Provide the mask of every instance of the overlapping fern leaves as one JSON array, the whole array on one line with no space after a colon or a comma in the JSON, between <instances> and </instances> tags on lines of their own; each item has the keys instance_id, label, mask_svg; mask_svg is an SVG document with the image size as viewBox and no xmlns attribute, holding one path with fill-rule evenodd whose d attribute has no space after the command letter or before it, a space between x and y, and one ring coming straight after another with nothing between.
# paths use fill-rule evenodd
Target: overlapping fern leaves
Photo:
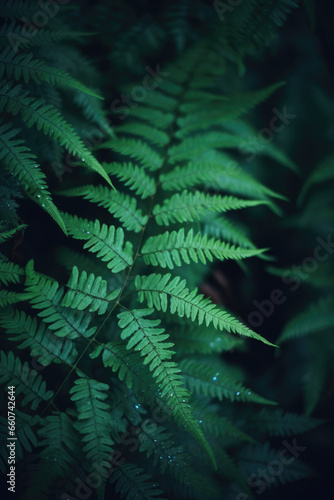
<instances>
[{"instance_id":1,"label":"overlapping fern leaves","mask_svg":"<svg viewBox=\"0 0 334 500\"><path fill-rule=\"evenodd\" d=\"M0 109L2 116L0 127L0 160L3 168L18 179L22 189L58 223L62 230L66 232L65 226L59 211L53 201L46 179L46 173L55 173L55 168L45 155L44 148L35 140L38 135L33 135L29 129L35 127L37 131L44 134L49 139L42 139L51 149L53 141L61 152L63 147L69 153L78 158L81 163L97 172L104 177L108 184L110 181L102 166L91 153L71 123L64 118L63 111L47 97L48 89L58 88L75 96L87 95L96 101L100 99L99 95L65 71L59 68L59 61L49 63L38 55L41 47L49 46L49 52L52 52L52 45L67 38L78 38L81 34L69 31L67 37L65 32L52 32L52 16L49 20L49 29L35 30L32 36L27 36L24 19L34 14L38 9L28 2L13 2L2 1L0 14L4 23L0 40ZM96 105L96 113L103 117L102 107ZM109 135L113 131L109 129L104 133ZM46 171L40 167L45 163ZM4 219L8 219L4 213ZM84 104L84 108L89 106Z\"/></svg>"},{"instance_id":2,"label":"overlapping fern leaves","mask_svg":"<svg viewBox=\"0 0 334 500\"><path fill-rule=\"evenodd\" d=\"M151 91L142 105L133 108L127 124L120 126L117 136L102 145L112 157L112 163L104 165L104 171L119 188L115 190L104 185L84 185L58 193L72 198L79 197L100 207L100 219L90 220L70 213L61 213L61 218L70 237L83 243L83 250L90 252L76 263L76 253L63 251L62 259L71 273L66 289L54 280L38 273L37 265L30 261L24 270L1 259L0 275L8 293L19 293L11 288L22 285L25 300L34 317L7 301L0 318L10 340L40 357L44 366L57 362L70 376L64 381L72 386L66 404L72 407L65 411L56 407L59 388L52 398L41 378L32 377L29 383L23 378L24 365L12 355L2 357L1 374L6 383L14 373L34 410L42 399L47 411L54 404L55 419L43 418L39 421L42 444L49 454L61 453L61 463L69 467L69 489L74 485L71 450L52 448L47 439L47 432L63 426L72 436L82 460L78 467L81 475L99 471L101 481L96 488L99 500L115 488L122 498L162 498L162 489L185 498L202 498L208 491L212 499L222 497L213 475L213 468L249 493L247 485L227 451L230 444L254 440L240 425L233 426L219 405L219 412L210 411L209 405L219 401L267 404L274 403L250 390L239 375L220 362L219 355L226 350L239 347L244 336L273 345L245 325L230 312L216 305L178 275L179 266L189 266L194 274L199 266L217 259L241 260L263 254L247 238L242 229L230 224L224 232L224 223L218 218L216 229L207 227L207 214L244 210L266 210L279 195L260 183L240 164L238 173L228 177L228 163L232 158L224 149L237 149L238 141L232 132L193 155L193 140L200 141L204 124L209 133L220 134L230 119L240 115L270 95L278 86L248 94L241 99L218 93L219 81L224 75L225 67L219 72L215 56L206 61L206 47L198 46L169 69L170 77L159 89ZM157 122L158 132L151 126L168 111L170 119ZM132 447L126 451L129 428L133 435ZM202 457L203 473L195 466L198 455ZM39 492L33 489L35 498L43 498L44 482ZM152 485L151 476L159 478L162 488ZM127 462L125 458L133 451L141 454ZM209 353L212 357L209 367L202 356ZM56 486L58 472L49 480ZM171 434L155 423L164 423ZM137 458L144 467L131 463ZM154 415L151 425L147 415ZM174 273L163 273L166 267ZM179 361L182 352L188 356ZM36 388L35 397L29 393Z\"/></svg>"}]
</instances>

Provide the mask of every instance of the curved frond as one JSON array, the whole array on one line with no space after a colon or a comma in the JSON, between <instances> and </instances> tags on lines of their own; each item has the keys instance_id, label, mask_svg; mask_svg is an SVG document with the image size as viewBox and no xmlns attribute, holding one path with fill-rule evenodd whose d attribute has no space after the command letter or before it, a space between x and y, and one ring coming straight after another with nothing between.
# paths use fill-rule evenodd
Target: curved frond
<instances>
[{"instance_id":1,"label":"curved frond","mask_svg":"<svg viewBox=\"0 0 334 500\"><path fill-rule=\"evenodd\" d=\"M225 311L219 308L208 299L201 294L198 294L196 289L190 291L186 286L186 280L181 280L179 276L171 279L171 274L159 275L161 274L152 274L148 276L137 276L135 280L135 285L138 291L138 295L140 302L147 301L149 308L153 307L159 311L165 312L169 308L172 314L176 313L181 317L185 316L193 321L197 321L200 324L205 323L207 327L212 323L215 328L224 331L235 333L260 340L269 345L274 345L265 339L251 330Z\"/></svg>"}]
</instances>

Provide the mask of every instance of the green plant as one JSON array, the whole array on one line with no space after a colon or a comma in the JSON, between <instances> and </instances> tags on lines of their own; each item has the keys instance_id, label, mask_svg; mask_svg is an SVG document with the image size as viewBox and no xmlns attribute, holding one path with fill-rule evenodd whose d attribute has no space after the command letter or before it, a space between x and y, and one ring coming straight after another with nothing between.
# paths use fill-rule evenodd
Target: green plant
<instances>
[{"instance_id":1,"label":"green plant","mask_svg":"<svg viewBox=\"0 0 334 500\"><path fill-rule=\"evenodd\" d=\"M0 159L5 169L18 180L16 186L17 197L22 189L39 205L48 212L65 232L65 227L59 212L52 199L46 180L46 175L41 168L40 163L51 162L56 165L60 163L64 148L84 165L100 173L109 183L109 178L97 160L91 153L74 127L64 116L62 112L64 97L70 96L80 104L84 113L90 113L90 118L101 124L105 133L112 136L112 129L108 124L102 107L98 101L102 97L58 66L64 64L64 59L57 44L69 39L76 39L86 34L64 29L62 31L52 30L54 24L53 15L49 20L49 29L35 29L33 35L27 36L26 16L34 13L33 5L20 2L13 3L5 1L1 3L0 15L4 20L0 45L0 112L4 112L0 125ZM85 62L81 57L78 61L78 53L74 51L69 57L75 72ZM2 214L4 220L10 221L7 208ZM34 135L31 131L32 126L40 133ZM55 166L52 173L61 174ZM41 133L46 136L43 140Z\"/></svg>"},{"instance_id":2,"label":"green plant","mask_svg":"<svg viewBox=\"0 0 334 500\"><path fill-rule=\"evenodd\" d=\"M91 221L66 212L60 213L67 232L72 238L83 241L84 254L79 261L71 251L63 251L61 259L72 272L65 288L55 280L38 273L32 260L23 269L2 259L1 276L5 285L15 285L2 293L4 309L0 318L9 340L26 349L45 367L56 363L64 379L55 392L46 388L42 375L30 370L11 352L2 355L1 382L15 380L18 392L23 391L22 406L30 405L32 411L42 406L42 414L33 416L32 427L41 447L38 480L34 476L25 498L42 498L54 489L56 482L58 495L73 490L73 477L84 478L99 470L97 496L102 499L115 483L119 496L129 498L163 498L155 482L170 495L200 498L209 491L211 498L221 498L214 470L249 494L249 487L227 452L237 445L243 458L243 442L255 442L252 435L257 405L240 424L232 416L241 412L233 407L246 403L271 405L276 403L258 395L244 385L242 373L220 358L224 352L243 347L245 337L271 343L197 291L201 274L198 269L214 259L236 261L254 256L262 256L264 251L248 242L240 227L230 224L226 242L214 236L216 232L224 233L225 224L218 214L238 210L277 210L273 199L282 197L257 181L244 167L235 172L228 167L233 157L223 150L237 148L241 138L230 129L233 121L272 93L278 86L238 96L222 96L218 89L227 68L217 72L217 57L211 52L208 60L205 45L200 45L168 68L169 78L147 96L144 107L136 108L135 116L116 130L117 136L99 147L117 153L114 162L102 164L117 189L99 185L85 185L57 193L71 198L79 196L101 207L101 218ZM317 423L296 416L289 420L278 415L282 422L280 433L296 432L305 425L311 427ZM295 474L291 469L285 481L307 474L308 469L299 463ZM153 128L150 124L158 111L169 117ZM118 466L107 481L105 474L113 457ZM127 450L126 440L133 428L134 445ZM216 215L214 230L206 222L209 213ZM264 462L269 451L266 447L259 455ZM65 397L61 409L56 403L59 396ZM13 305L24 301L26 311ZM78 465L72 450L82 457ZM167 474L173 478L175 485L168 484ZM264 436L268 429L264 426L258 431ZM24 276L24 289L17 288ZM220 193L212 193L213 183ZM217 401L226 401L223 407Z\"/></svg>"},{"instance_id":3,"label":"green plant","mask_svg":"<svg viewBox=\"0 0 334 500\"><path fill-rule=\"evenodd\" d=\"M310 416L319 401L322 386L331 373L332 297L324 298L324 288L331 290L329 267L314 276L311 285L322 289L318 304L287 324L277 342L304 337L293 353L306 346L308 354L318 347L314 333L321 333L324 341L315 360L302 366L312 383L306 392L306 415L278 408L270 377L262 384L239 361L261 351L269 359L278 346L240 320L242 298L247 301L245 279L237 284L240 302L230 308L203 294L200 286L220 261L233 271L247 274L249 288L255 291L259 276L253 268L271 259L271 234L262 230L266 220L276 221L283 212L286 193L276 179L289 179L301 171L283 149L259 136L259 107L284 92L282 81L256 90L257 74L244 78L250 53L264 57L263 48L272 42L286 17L300 3L291 0L242 2L222 17L221 2L163 2L145 11L143 1L113 2L113 9L101 0L93 11L85 1L79 16L69 5L29 39L21 35L25 17L33 17L34 7L30 2L0 2L0 14L6 21L0 33L0 78L0 109L6 112L0 126L1 195L0 320L4 340L0 360L0 382L5 389L14 384L17 398L16 417L18 495L25 500L64 499L92 498L165 499L203 498L232 500L255 497L258 472L281 460L278 438L295 436L313 429L324 421ZM41 259L32 259L29 244L39 245L27 227L28 243L23 257L16 254L27 228L24 210L27 196L47 211L63 230L61 246ZM135 75L141 75L148 62L156 64L162 57L164 74L154 89L145 89L145 97L126 108L112 106L116 128L111 127L100 93L121 97L136 88ZM299 202L310 201L301 217L288 217L282 224L317 226L316 210L323 196L310 197L309 189L332 178L331 158L305 182ZM301 457L271 477L265 488L310 476L310 470ZM53 181L58 168L66 164L70 152L80 168L60 186ZM323 200L323 231L331 223L330 190ZM103 143L85 141L96 124L102 132ZM1 444L8 439L7 419L0 417ZM7 453L4 445L0 453L0 469L7 474ZM310 18L314 24L313 2L304 2ZM82 54L82 47L93 55L94 68ZM265 248L258 248L255 227ZM72 19L69 29L62 21ZM277 221L272 231L279 234Z\"/></svg>"}]
</instances>

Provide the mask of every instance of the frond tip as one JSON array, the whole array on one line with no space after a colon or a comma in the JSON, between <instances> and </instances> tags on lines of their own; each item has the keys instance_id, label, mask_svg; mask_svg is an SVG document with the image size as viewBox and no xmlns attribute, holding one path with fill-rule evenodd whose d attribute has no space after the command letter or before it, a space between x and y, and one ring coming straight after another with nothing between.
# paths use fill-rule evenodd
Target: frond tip
<instances>
[{"instance_id":1,"label":"frond tip","mask_svg":"<svg viewBox=\"0 0 334 500\"><path fill-rule=\"evenodd\" d=\"M176 313L181 317L185 316L193 321L197 321L201 325L204 321L207 327L212 323L215 328L224 331L235 333L260 340L266 344L276 347L276 346L251 330L224 310L219 308L208 299L201 294L197 294L197 289L190 291L186 286L186 281L178 277L171 279L171 274L159 275L161 274L152 274L148 276L137 276L135 280L135 285L137 289L140 302L147 301L149 307L153 307L159 311L166 312L168 308L172 314Z\"/></svg>"}]
</instances>

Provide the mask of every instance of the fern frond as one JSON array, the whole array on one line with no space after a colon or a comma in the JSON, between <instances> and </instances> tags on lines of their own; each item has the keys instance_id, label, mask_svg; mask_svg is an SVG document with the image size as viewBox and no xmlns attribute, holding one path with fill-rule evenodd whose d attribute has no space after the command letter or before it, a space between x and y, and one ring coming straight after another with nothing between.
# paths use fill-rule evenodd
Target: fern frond
<instances>
[{"instance_id":1,"label":"fern frond","mask_svg":"<svg viewBox=\"0 0 334 500\"><path fill-rule=\"evenodd\" d=\"M267 442L261 446L247 445L241 452L239 456L239 466L245 478L249 478L252 474L256 474L264 467L266 471L269 465L267 464L280 462L280 458L282 450L271 449L269 443ZM295 460L290 462L288 467L284 467L282 471L279 475L270 475L271 480L266 482L266 486L270 487L279 484L285 484L289 482L304 478L309 477L311 470L300 460Z\"/></svg>"},{"instance_id":2,"label":"fern frond","mask_svg":"<svg viewBox=\"0 0 334 500\"><path fill-rule=\"evenodd\" d=\"M171 340L175 343L177 354L190 354L199 353L203 354L216 353L221 353L225 351L232 351L243 343L242 339L233 336L226 333L222 336L213 326L206 327L193 325L177 325L171 328Z\"/></svg>"},{"instance_id":3,"label":"fern frond","mask_svg":"<svg viewBox=\"0 0 334 500\"><path fill-rule=\"evenodd\" d=\"M12 77L16 80L23 79L27 83L31 80L37 83L45 81L50 85L58 85L74 89L91 95L98 98L103 99L99 95L94 92L65 72L57 68L47 65L43 60L34 59L33 54L28 54L24 53L17 56L10 46L8 47L0 53L0 80L4 77L11 79Z\"/></svg>"},{"instance_id":4,"label":"fern frond","mask_svg":"<svg viewBox=\"0 0 334 500\"><path fill-rule=\"evenodd\" d=\"M95 332L97 327L92 327L88 329L90 321L90 316L81 311L73 311L60 305L64 295L64 290L60 288L58 282L52 281L44 277L37 275L33 268L33 260L26 265L26 290L28 294L29 301L32 307L39 310L38 316L41 317L44 322L48 324L48 328L53 331L56 336L61 337L66 337L71 340L80 337L90 338Z\"/></svg>"},{"instance_id":5,"label":"fern frond","mask_svg":"<svg viewBox=\"0 0 334 500\"><path fill-rule=\"evenodd\" d=\"M47 474L56 477L68 472L75 463L79 448L77 440L77 436L73 431L73 424L68 414L64 412L50 415L43 420L42 427L38 430L39 444L43 448L41 452L42 463L40 464Z\"/></svg>"},{"instance_id":6,"label":"fern frond","mask_svg":"<svg viewBox=\"0 0 334 500\"><path fill-rule=\"evenodd\" d=\"M15 390L16 396L23 393L24 397L21 403L23 407L29 404L32 410L36 410L42 401L48 401L53 395L53 391L47 389L45 381L42 378L35 370L31 370L27 362L22 363L19 357L15 357L13 353L10 350L7 355L1 350L0 371L0 384L15 385Z\"/></svg>"},{"instance_id":7,"label":"fern frond","mask_svg":"<svg viewBox=\"0 0 334 500\"><path fill-rule=\"evenodd\" d=\"M14 137L18 135L20 131L19 129L12 129L10 124L5 124L0 127L0 160L3 160L6 168L19 179L23 186L34 198L37 203L49 213L49 214L57 223L66 235L66 229L61 216L57 208L53 203L46 181L46 177L38 165L36 157L25 144L23 140L19 139L14 140Z\"/></svg>"},{"instance_id":8,"label":"fern frond","mask_svg":"<svg viewBox=\"0 0 334 500\"><path fill-rule=\"evenodd\" d=\"M215 365L211 365L185 358L179 364L186 386L190 392L200 395L215 397L221 401L225 398L234 401L252 402L262 404L268 404L272 405L276 403L260 396L244 386L238 381L236 381L224 375L224 366Z\"/></svg>"},{"instance_id":9,"label":"fern frond","mask_svg":"<svg viewBox=\"0 0 334 500\"><path fill-rule=\"evenodd\" d=\"M120 154L134 158L140 162L143 167L147 168L151 171L155 171L161 167L163 163L163 158L152 148L146 143L140 140L136 139L126 138L128 139L114 139L102 144L98 149L110 149Z\"/></svg>"},{"instance_id":10,"label":"fern frond","mask_svg":"<svg viewBox=\"0 0 334 500\"><path fill-rule=\"evenodd\" d=\"M179 194L177 193L170 198L165 199L163 205L155 204L153 211L156 221L160 225L167 225L178 222L191 222L195 220L200 220L200 216L210 212L224 212L232 210L237 210L248 207L256 206L269 203L264 200L242 200L231 196L211 195L197 191L193 192L184 191Z\"/></svg>"},{"instance_id":11,"label":"fern frond","mask_svg":"<svg viewBox=\"0 0 334 500\"><path fill-rule=\"evenodd\" d=\"M154 378L156 378L162 392L162 397L166 397L169 406L176 421L183 426L201 443L215 463L211 450L197 422L193 417L191 408L188 403L190 394L183 388L180 373L176 363L169 361L174 352L169 350L174 344L165 341L169 336L164 333L164 328L157 328L161 322L160 320L145 319L145 316L149 316L155 311L152 309L145 309L121 312L118 316L120 328L123 330L121 336L124 341L130 337L127 343L127 349L133 348L140 351L141 356L145 356L144 364L148 364Z\"/></svg>"},{"instance_id":12,"label":"fern frond","mask_svg":"<svg viewBox=\"0 0 334 500\"><path fill-rule=\"evenodd\" d=\"M187 0L183 0L181 1L172 2L168 5L167 18L166 25L168 30L173 38L176 49L180 52L184 49L187 35L189 31L188 19L190 12L191 7L191 3Z\"/></svg>"},{"instance_id":13,"label":"fern frond","mask_svg":"<svg viewBox=\"0 0 334 500\"><path fill-rule=\"evenodd\" d=\"M79 240L85 240L86 242L83 248L88 250L93 253L104 262L106 262L108 269L115 273L119 272L125 269L133 263L133 245L129 242L124 242L124 232L122 228L117 228L104 224L100 224L99 220L91 221L74 216L65 213L63 216L66 227L70 235Z\"/></svg>"},{"instance_id":14,"label":"fern frond","mask_svg":"<svg viewBox=\"0 0 334 500\"><path fill-rule=\"evenodd\" d=\"M5 308L9 305L10 305L25 301L27 299L27 295L26 294L13 291L5 290L0 290L0 308Z\"/></svg>"},{"instance_id":15,"label":"fern frond","mask_svg":"<svg viewBox=\"0 0 334 500\"><path fill-rule=\"evenodd\" d=\"M146 375L150 373L143 364L140 354L134 351L129 351L123 343L117 342L107 342L109 343L99 345L89 356L93 359L97 358L101 353L103 365L111 368L114 373L118 372L118 378L122 381L124 381L127 387L137 392L144 389L148 392L152 391L150 384L153 380L151 376L148 382Z\"/></svg>"},{"instance_id":16,"label":"fern frond","mask_svg":"<svg viewBox=\"0 0 334 500\"><path fill-rule=\"evenodd\" d=\"M140 302L147 301L149 308L153 307L159 311L167 312L168 305L172 314L176 313L181 317L185 316L193 321L196 321L201 325L204 321L207 327L212 323L215 328L224 331L235 333L257 339L269 345L273 345L265 339L251 330L225 311L219 308L201 294L198 294L196 289L190 292L186 285L186 280L181 280L179 276L172 279L170 273L164 275L156 274L152 274L148 276L136 276L135 284Z\"/></svg>"},{"instance_id":17,"label":"fern frond","mask_svg":"<svg viewBox=\"0 0 334 500\"><path fill-rule=\"evenodd\" d=\"M35 428L36 422L36 418L25 414L17 409L15 409L16 423L16 429L15 433L17 438L15 447L16 457L20 460L24 458L26 452L31 453L38 445ZM6 447L8 443L7 439L8 435L8 419L6 418L0 417L0 440L1 444L0 451L0 469L4 476L7 472L8 461L8 453ZM1 458L2 458L4 463L2 463Z\"/></svg>"},{"instance_id":18,"label":"fern frond","mask_svg":"<svg viewBox=\"0 0 334 500\"><path fill-rule=\"evenodd\" d=\"M0 314L0 324L6 331L9 336L11 341L17 342L21 342L18 346L19 349L30 349L30 353L32 357L37 356L39 364L46 366L52 363L67 363L72 364L77 355L77 351L72 342L68 339L61 339L57 337L50 331L46 327L43 323L38 324L37 319L26 315L24 311L9 310Z\"/></svg>"},{"instance_id":19,"label":"fern frond","mask_svg":"<svg viewBox=\"0 0 334 500\"><path fill-rule=\"evenodd\" d=\"M24 122L26 122L28 127L36 126L37 130L42 130L44 134L59 142L59 144L66 147L69 153L76 155L90 168L98 173L111 185L110 179L100 164L88 150L84 144L74 131L70 124L67 123L57 109L41 100L30 96L28 91L23 91L21 85L11 87L4 79L0 84L0 111L5 110L15 116L20 113Z\"/></svg>"},{"instance_id":20,"label":"fern frond","mask_svg":"<svg viewBox=\"0 0 334 500\"><path fill-rule=\"evenodd\" d=\"M2 243L13 236L14 234L27 228L28 226L25 224L21 224L13 228L6 231L2 231L2 224L0 227L1 227L0 232L0 243Z\"/></svg>"},{"instance_id":21,"label":"fern frond","mask_svg":"<svg viewBox=\"0 0 334 500\"><path fill-rule=\"evenodd\" d=\"M324 420L311 418L310 417L289 412L283 413L282 409L276 409L270 410L263 407L260 412L256 416L250 418L250 424L271 436L293 436L297 434L301 434L306 433L325 422Z\"/></svg>"},{"instance_id":22,"label":"fern frond","mask_svg":"<svg viewBox=\"0 0 334 500\"><path fill-rule=\"evenodd\" d=\"M0 282L7 286L9 283L16 284L20 282L20 278L25 275L24 271L20 266L9 261L6 261L0 258Z\"/></svg>"},{"instance_id":23,"label":"fern frond","mask_svg":"<svg viewBox=\"0 0 334 500\"><path fill-rule=\"evenodd\" d=\"M107 282L99 276L95 277L94 273L88 275L84 270L80 275L78 268L74 265L69 281L67 285L69 289L62 300L62 306L76 309L80 311L89 308L89 312L96 312L103 315L106 311L110 302L116 299L119 294L119 290L116 290L109 294L107 292Z\"/></svg>"},{"instance_id":24,"label":"fern frond","mask_svg":"<svg viewBox=\"0 0 334 500\"><path fill-rule=\"evenodd\" d=\"M75 196L80 196L107 209L112 215L121 221L125 229L131 231L140 232L147 222L148 220L148 216L142 214L142 210L137 208L137 202L135 198L118 191L116 192L106 187L102 186L97 187L93 186L85 186L72 189L59 193L61 195L70 197Z\"/></svg>"},{"instance_id":25,"label":"fern frond","mask_svg":"<svg viewBox=\"0 0 334 500\"><path fill-rule=\"evenodd\" d=\"M103 164L105 171L110 175L115 175L127 186L143 199L154 195L156 191L156 185L154 179L148 176L142 168L132 163L112 163L108 164Z\"/></svg>"},{"instance_id":26,"label":"fern frond","mask_svg":"<svg viewBox=\"0 0 334 500\"><path fill-rule=\"evenodd\" d=\"M167 95L159 90L151 90L147 95L145 99L145 104L150 107L155 108L168 112L175 109L178 102L175 98Z\"/></svg>"},{"instance_id":27,"label":"fern frond","mask_svg":"<svg viewBox=\"0 0 334 500\"><path fill-rule=\"evenodd\" d=\"M191 458L181 446L175 446L172 439L173 434L168 433L165 428L154 424L143 426L138 437L140 442L139 451L145 454L152 461L154 466L158 465L163 476L167 472L174 480L186 487L186 494L187 498L196 498L200 500L206 494L212 499L218 499L219 495L216 489L207 478L197 472L197 470L193 467ZM173 494L175 489L174 485Z\"/></svg>"},{"instance_id":28,"label":"fern frond","mask_svg":"<svg viewBox=\"0 0 334 500\"><path fill-rule=\"evenodd\" d=\"M183 227L178 231L166 232L157 236L153 236L148 238L143 245L141 253L145 263L166 268L173 269L174 265L181 266L183 262L190 264L191 260L196 263L199 261L205 264L208 259L211 263L214 257L222 261L228 259L238 260L260 254L265 250L249 249L245 249L217 240L203 236L198 232L195 236L192 228L187 234Z\"/></svg>"},{"instance_id":29,"label":"fern frond","mask_svg":"<svg viewBox=\"0 0 334 500\"><path fill-rule=\"evenodd\" d=\"M164 132L150 126L139 123L134 122L123 125L117 127L116 131L117 133L134 135L146 140L150 142L155 146L163 147L169 143L170 139L168 135Z\"/></svg>"},{"instance_id":30,"label":"fern frond","mask_svg":"<svg viewBox=\"0 0 334 500\"><path fill-rule=\"evenodd\" d=\"M90 472L94 470L94 463L100 468L109 470L110 466L110 459L112 454L114 442L111 437L111 427L109 421L109 416L110 406L105 400L109 397L106 391L110 390L108 385L90 378L89 379L81 377L75 380L74 385L70 390L71 400L77 405L78 418L74 425L77 430L83 437L84 444L83 449L88 464L85 468ZM104 491L104 480L98 490Z\"/></svg>"},{"instance_id":31,"label":"fern frond","mask_svg":"<svg viewBox=\"0 0 334 500\"><path fill-rule=\"evenodd\" d=\"M40 47L52 45L56 45L66 40L73 40L78 41L82 37L89 36L92 34L88 32L58 30L36 29L34 32L34 36L25 36L24 33L23 26L13 21L10 24L6 23L0 30L0 45L4 47L10 45L15 52L18 52L21 48L34 47Z\"/></svg>"},{"instance_id":32,"label":"fern frond","mask_svg":"<svg viewBox=\"0 0 334 500\"><path fill-rule=\"evenodd\" d=\"M82 112L86 119L97 124L101 128L103 133L109 137L115 137L114 131L112 125L108 119L106 111L104 108L104 103L98 98L88 93L78 91L74 98L74 102L82 108Z\"/></svg>"},{"instance_id":33,"label":"fern frond","mask_svg":"<svg viewBox=\"0 0 334 500\"><path fill-rule=\"evenodd\" d=\"M250 109L266 99L275 91L283 85L283 83L277 83L261 90L250 93L237 94L231 97L226 101L215 102L214 100L205 106L205 111L201 111L203 109L203 101L195 105L200 111L194 111L194 107L193 103L185 103L179 107L187 115L178 119L178 124L180 129L176 135L179 138L183 138L194 132L205 129L213 125L222 124L226 121L239 117Z\"/></svg>"},{"instance_id":34,"label":"fern frond","mask_svg":"<svg viewBox=\"0 0 334 500\"><path fill-rule=\"evenodd\" d=\"M262 198L268 196L283 199L285 198L263 185L246 172L230 157L222 153L211 151L206 157L200 158L190 163L184 167L176 167L171 171L166 174L162 174L159 179L164 190L169 191L179 191L183 189L198 186L203 186L248 196Z\"/></svg>"},{"instance_id":35,"label":"fern frond","mask_svg":"<svg viewBox=\"0 0 334 500\"><path fill-rule=\"evenodd\" d=\"M204 234L229 241L239 246L246 248L255 248L255 246L250 240L247 236L247 231L245 227L235 221L232 221L223 216L218 217L214 218L208 216L202 223L203 229Z\"/></svg>"},{"instance_id":36,"label":"fern frond","mask_svg":"<svg viewBox=\"0 0 334 500\"><path fill-rule=\"evenodd\" d=\"M150 475L144 473L143 469L134 464L126 463L125 464L118 466L116 471L112 475L110 481L112 483L116 483L115 488L116 494L119 494L121 498L125 498L128 500L166 500L160 496L164 492L157 488L157 484L153 481Z\"/></svg>"},{"instance_id":37,"label":"fern frond","mask_svg":"<svg viewBox=\"0 0 334 500\"><path fill-rule=\"evenodd\" d=\"M317 334L334 326L334 313L333 309L334 301L334 297L330 296L328 297L319 299L319 301L310 305L305 312L303 312L298 315L289 322L287 324L277 341L279 343L295 338L312 334Z\"/></svg>"},{"instance_id":38,"label":"fern frond","mask_svg":"<svg viewBox=\"0 0 334 500\"><path fill-rule=\"evenodd\" d=\"M195 409L195 413L199 418L199 422L205 433L212 434L215 438L224 437L228 437L233 438L237 440L244 440L250 442L255 443L255 440L250 436L241 430L231 422L228 418L219 416L213 406L209 407L200 408L200 410Z\"/></svg>"},{"instance_id":39,"label":"fern frond","mask_svg":"<svg viewBox=\"0 0 334 500\"><path fill-rule=\"evenodd\" d=\"M147 107L142 106L135 108L127 109L127 113L129 113L129 116L133 117L148 123L159 129L165 130L171 125L174 120L174 115L171 113L165 113L159 110ZM117 114L123 114L124 112L123 107L119 108L113 109L113 112Z\"/></svg>"}]
</instances>

